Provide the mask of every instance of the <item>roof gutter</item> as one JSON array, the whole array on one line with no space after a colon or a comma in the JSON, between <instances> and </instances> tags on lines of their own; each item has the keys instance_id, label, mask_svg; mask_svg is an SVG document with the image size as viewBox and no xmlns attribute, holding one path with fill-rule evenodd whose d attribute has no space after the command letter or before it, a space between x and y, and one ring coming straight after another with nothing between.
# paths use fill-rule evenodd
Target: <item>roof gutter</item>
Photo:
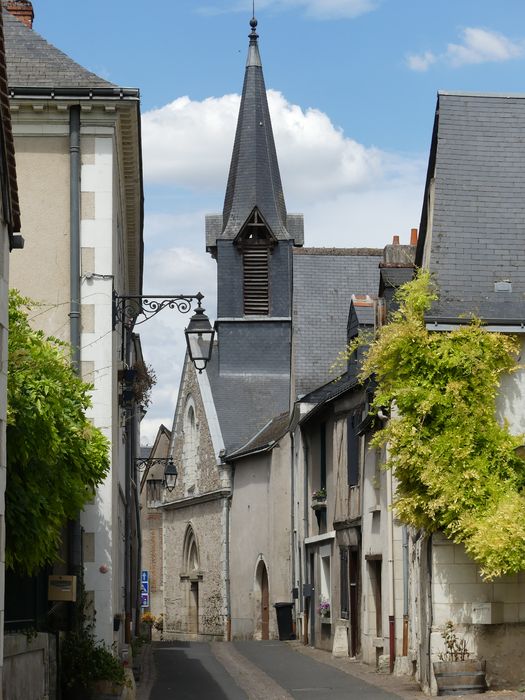
<instances>
[{"instance_id":1,"label":"roof gutter","mask_svg":"<svg viewBox=\"0 0 525 700\"><path fill-rule=\"evenodd\" d=\"M123 88L117 87L111 88L89 87L61 87L9 86L9 97L13 99L31 99L35 98L87 100L127 100L140 101L140 91L136 88Z\"/></svg>"},{"instance_id":2,"label":"roof gutter","mask_svg":"<svg viewBox=\"0 0 525 700\"><path fill-rule=\"evenodd\" d=\"M525 319L495 319L487 318L485 319L480 319L484 330L491 332L509 333L520 334L525 333ZM425 325L427 330L432 331L436 331L447 332L455 330L461 327L471 325L472 318L438 317L425 317Z\"/></svg>"}]
</instances>

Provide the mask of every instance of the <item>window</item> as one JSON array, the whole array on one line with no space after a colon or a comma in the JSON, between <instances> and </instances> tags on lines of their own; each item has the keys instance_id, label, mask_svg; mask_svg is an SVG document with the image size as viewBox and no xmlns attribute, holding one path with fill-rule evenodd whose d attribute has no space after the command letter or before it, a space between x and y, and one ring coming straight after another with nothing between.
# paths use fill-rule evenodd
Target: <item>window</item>
<instances>
[{"instance_id":1,"label":"window","mask_svg":"<svg viewBox=\"0 0 525 700\"><path fill-rule=\"evenodd\" d=\"M357 433L357 429L361 421L361 408L348 416L347 421L347 474L349 487L358 485L360 474L360 438Z\"/></svg>"},{"instance_id":2,"label":"window","mask_svg":"<svg viewBox=\"0 0 525 700\"><path fill-rule=\"evenodd\" d=\"M340 615L342 619L349 620L349 570L348 547L340 547L340 606L341 608Z\"/></svg>"},{"instance_id":3,"label":"window","mask_svg":"<svg viewBox=\"0 0 525 700\"><path fill-rule=\"evenodd\" d=\"M198 472L198 429L196 421L195 410L193 399L190 395L187 400L184 414L183 431L184 440L183 441L183 453L182 457L183 465L183 473L184 485L186 493L191 493L195 490Z\"/></svg>"}]
</instances>

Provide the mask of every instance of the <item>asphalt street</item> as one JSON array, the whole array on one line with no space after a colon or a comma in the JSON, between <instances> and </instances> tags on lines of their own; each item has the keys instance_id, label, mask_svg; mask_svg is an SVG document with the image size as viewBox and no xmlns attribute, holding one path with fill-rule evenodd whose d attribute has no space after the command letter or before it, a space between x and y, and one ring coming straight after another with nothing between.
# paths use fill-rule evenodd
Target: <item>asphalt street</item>
<instances>
[{"instance_id":1,"label":"asphalt street","mask_svg":"<svg viewBox=\"0 0 525 700\"><path fill-rule=\"evenodd\" d=\"M365 681L298 652L285 643L276 641L262 642L247 641L230 643L159 642L153 644L146 664L151 667L145 669L145 682L139 684L138 700L310 700L339 700L351 698L362 700L387 700L401 697Z\"/></svg>"}]
</instances>

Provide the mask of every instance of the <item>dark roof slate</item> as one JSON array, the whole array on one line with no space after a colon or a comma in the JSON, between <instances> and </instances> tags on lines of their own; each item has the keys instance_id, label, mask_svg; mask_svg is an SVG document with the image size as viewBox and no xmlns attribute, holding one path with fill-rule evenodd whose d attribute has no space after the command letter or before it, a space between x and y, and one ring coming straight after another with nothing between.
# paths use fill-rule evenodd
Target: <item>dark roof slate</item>
<instances>
[{"instance_id":1,"label":"dark roof slate","mask_svg":"<svg viewBox=\"0 0 525 700\"><path fill-rule=\"evenodd\" d=\"M207 367L207 373L226 451L228 453L234 452L242 447L251 439L271 420L282 413L283 407L288 405L289 401L290 384L289 375L233 374L219 373L219 352L216 348Z\"/></svg>"},{"instance_id":2,"label":"dark roof slate","mask_svg":"<svg viewBox=\"0 0 525 700\"><path fill-rule=\"evenodd\" d=\"M331 368L341 351L345 349L347 342L347 324L352 294L377 295L379 284L379 264L382 260L382 249L363 249L367 252L348 248L345 255L340 248L332 255L313 249L302 249L299 254L294 254L293 282L294 288L293 317L293 345L296 395L301 396L335 378L339 371ZM362 307L357 313L359 322L367 325L372 322L373 310Z\"/></svg>"},{"instance_id":3,"label":"dark roof slate","mask_svg":"<svg viewBox=\"0 0 525 700\"><path fill-rule=\"evenodd\" d=\"M2 7L6 50L8 83L10 87L54 87L105 88L116 86L82 67L12 15Z\"/></svg>"},{"instance_id":4,"label":"dark roof slate","mask_svg":"<svg viewBox=\"0 0 525 700\"><path fill-rule=\"evenodd\" d=\"M8 93L8 87L6 67L6 54L2 15L0 19L0 91L1 149L1 157L4 165L1 169L2 181L4 217L8 225L10 244L13 245L13 234L20 232L21 225L17 178L15 158L14 141L12 130L11 117Z\"/></svg>"},{"instance_id":5,"label":"dark roof slate","mask_svg":"<svg viewBox=\"0 0 525 700\"><path fill-rule=\"evenodd\" d=\"M286 434L290 421L290 416L289 412L285 412L268 422L260 432L251 439L241 448L234 453L227 455L227 458L236 458L249 455L266 449L270 449Z\"/></svg>"},{"instance_id":6,"label":"dark roof slate","mask_svg":"<svg viewBox=\"0 0 525 700\"><path fill-rule=\"evenodd\" d=\"M427 207L423 209L416 263L422 265L424 246L440 292L440 300L430 312L430 316L453 317L474 313L483 318L522 318L525 289L525 138L525 96L484 95L439 93L425 197L427 202L433 178L434 184L431 237L427 229ZM497 291L497 282L510 281L511 290Z\"/></svg>"},{"instance_id":7,"label":"dark roof slate","mask_svg":"<svg viewBox=\"0 0 525 700\"><path fill-rule=\"evenodd\" d=\"M257 40L258 36L254 28L250 36L250 43L242 95L223 211L221 238L230 239L235 238L253 210L257 206L276 239L283 240L290 238L287 228L287 214L281 180Z\"/></svg>"}]
</instances>

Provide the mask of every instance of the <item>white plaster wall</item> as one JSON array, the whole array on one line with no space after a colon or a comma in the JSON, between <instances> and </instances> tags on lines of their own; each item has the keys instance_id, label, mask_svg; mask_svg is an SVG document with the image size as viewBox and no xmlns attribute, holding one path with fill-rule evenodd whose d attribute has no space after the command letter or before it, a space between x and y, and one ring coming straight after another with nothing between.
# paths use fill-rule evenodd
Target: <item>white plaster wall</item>
<instances>
[{"instance_id":1,"label":"white plaster wall","mask_svg":"<svg viewBox=\"0 0 525 700\"><path fill-rule=\"evenodd\" d=\"M81 355L83 363L92 363L93 375L85 378L94 384L93 405L88 414L96 426L100 428L110 442L112 468L109 476L98 489L94 503L87 506L81 516L81 523L86 532L95 534L95 561L85 563L85 580L86 590L95 592L96 634L108 644L114 642L113 616L123 611L123 550L121 540L124 536L123 505L119 490L119 467L123 466L124 444L117 438L118 417L115 425L115 408L113 404L113 386L116 380L116 358L113 344L112 321L112 292L114 263L112 252L114 219L116 215L114 204L114 173L113 138L98 137L90 139L82 138L82 144L91 146L88 153L84 150L81 173L81 193L89 193L95 209L82 210L81 231L81 248L94 250L94 270L82 269L81 300L84 317L88 307L93 307L94 323L89 329L84 323L81 338ZM100 573L101 565L108 565L108 573Z\"/></svg>"},{"instance_id":2,"label":"white plaster wall","mask_svg":"<svg viewBox=\"0 0 525 700\"><path fill-rule=\"evenodd\" d=\"M53 335L69 343L69 278L70 270L69 247L70 209L69 194L69 151L67 135L59 136L44 132L39 135L28 135L26 125L17 125L18 115L14 114L15 145L20 206L23 216L24 250L13 256L10 262L10 286L18 289L25 295L44 305L32 322L36 328L42 329L48 335Z\"/></svg>"},{"instance_id":3,"label":"white plaster wall","mask_svg":"<svg viewBox=\"0 0 525 700\"><path fill-rule=\"evenodd\" d=\"M234 491L231 504L230 568L232 624L232 638L251 638L255 631L255 621L259 615L257 589L255 577L258 562L262 558L267 566L269 589L270 619L270 638L278 635L274 602L292 602L291 591L292 587L290 546L291 542L290 531L290 443L289 436L285 436L271 452L235 461Z\"/></svg>"},{"instance_id":4,"label":"white plaster wall","mask_svg":"<svg viewBox=\"0 0 525 700\"><path fill-rule=\"evenodd\" d=\"M362 579L362 590L361 605L362 615L361 648L363 662L376 665L378 655L388 655L390 642L389 633L389 615L391 610L394 616L395 632L395 652L397 657L402 654L404 590L402 533L402 524L396 520L388 506L387 489L387 473L381 468L383 457L375 448L368 448L365 452L365 463L362 478ZM370 568L366 557L380 557L382 562L381 571L381 601L382 622L381 637L376 637L376 616ZM390 562L388 522L393 517L393 537L392 560ZM391 581L393 577L393 607L391 600ZM395 482L393 488L395 494Z\"/></svg>"}]
</instances>

